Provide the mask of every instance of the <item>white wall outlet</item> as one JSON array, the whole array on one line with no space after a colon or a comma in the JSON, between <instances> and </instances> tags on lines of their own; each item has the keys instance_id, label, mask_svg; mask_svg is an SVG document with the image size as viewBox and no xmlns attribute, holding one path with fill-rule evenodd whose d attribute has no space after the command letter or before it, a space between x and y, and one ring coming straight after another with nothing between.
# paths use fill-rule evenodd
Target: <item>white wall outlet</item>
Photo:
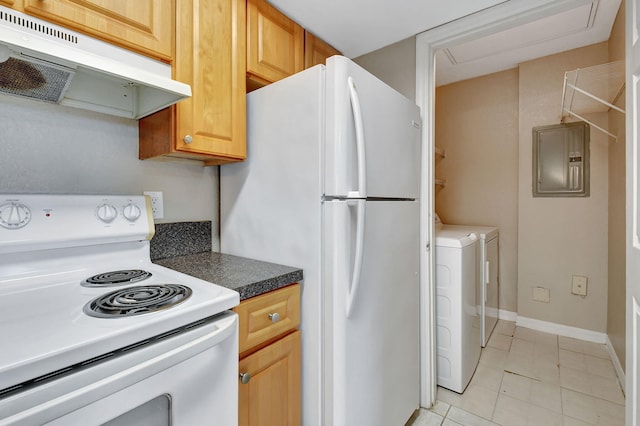
<instances>
[{"instance_id":1,"label":"white wall outlet","mask_svg":"<svg viewBox=\"0 0 640 426\"><path fill-rule=\"evenodd\" d=\"M538 286L533 288L533 300L548 303L550 302L550 289Z\"/></svg>"},{"instance_id":2,"label":"white wall outlet","mask_svg":"<svg viewBox=\"0 0 640 426\"><path fill-rule=\"evenodd\" d=\"M159 191L144 191L143 194L149 196L151 200L152 215L154 219L161 219L164 217L163 204L163 193Z\"/></svg>"},{"instance_id":3,"label":"white wall outlet","mask_svg":"<svg viewBox=\"0 0 640 426\"><path fill-rule=\"evenodd\" d=\"M587 277L581 276L574 276L576 275L572 276L572 294L577 295L586 296L587 294L587 281L588 281Z\"/></svg>"}]
</instances>

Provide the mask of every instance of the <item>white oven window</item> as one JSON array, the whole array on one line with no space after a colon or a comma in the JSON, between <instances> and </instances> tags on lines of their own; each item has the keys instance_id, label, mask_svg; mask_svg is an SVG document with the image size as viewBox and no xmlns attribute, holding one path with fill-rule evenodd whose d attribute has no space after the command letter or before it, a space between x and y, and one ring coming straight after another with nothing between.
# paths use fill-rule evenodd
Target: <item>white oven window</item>
<instances>
[{"instance_id":1,"label":"white oven window","mask_svg":"<svg viewBox=\"0 0 640 426\"><path fill-rule=\"evenodd\" d=\"M128 426L132 425L141 426L170 426L171 412L171 400L168 395L161 395L119 416L114 419L103 424L103 426Z\"/></svg>"}]
</instances>

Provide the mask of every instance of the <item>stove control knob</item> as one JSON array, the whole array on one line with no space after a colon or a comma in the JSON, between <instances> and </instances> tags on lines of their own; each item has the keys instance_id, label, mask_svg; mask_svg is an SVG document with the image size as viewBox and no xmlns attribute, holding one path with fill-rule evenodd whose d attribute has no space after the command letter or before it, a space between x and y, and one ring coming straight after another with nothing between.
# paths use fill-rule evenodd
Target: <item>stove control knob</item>
<instances>
[{"instance_id":1,"label":"stove control knob","mask_svg":"<svg viewBox=\"0 0 640 426\"><path fill-rule=\"evenodd\" d=\"M0 205L0 226L7 229L18 229L27 225L31 219L31 213L29 208L25 205L14 202L9 202Z\"/></svg>"},{"instance_id":2,"label":"stove control knob","mask_svg":"<svg viewBox=\"0 0 640 426\"><path fill-rule=\"evenodd\" d=\"M117 209L113 206L109 204L105 203L97 207L96 212L97 217L104 223L111 223L117 216Z\"/></svg>"},{"instance_id":3,"label":"stove control knob","mask_svg":"<svg viewBox=\"0 0 640 426\"><path fill-rule=\"evenodd\" d=\"M140 216L141 212L140 208L136 205L132 203L127 204L123 209L123 216L128 220L131 222L135 222Z\"/></svg>"}]
</instances>

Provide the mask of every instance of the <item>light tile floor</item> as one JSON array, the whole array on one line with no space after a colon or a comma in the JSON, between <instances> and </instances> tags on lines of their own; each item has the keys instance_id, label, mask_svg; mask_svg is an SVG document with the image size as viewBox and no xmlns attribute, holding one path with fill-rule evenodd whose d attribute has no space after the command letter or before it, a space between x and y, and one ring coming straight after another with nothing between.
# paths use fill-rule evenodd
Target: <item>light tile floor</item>
<instances>
[{"instance_id":1,"label":"light tile floor","mask_svg":"<svg viewBox=\"0 0 640 426\"><path fill-rule=\"evenodd\" d=\"M499 321L486 348L483 349L477 369L469 385L463 395L438 387L437 404L429 410L422 409L410 426L477 426L492 425L515 426L551 425L566 426L605 425L609 426L624 425L624 407L625 399L605 345L592 343L515 326L513 322Z\"/></svg>"}]
</instances>

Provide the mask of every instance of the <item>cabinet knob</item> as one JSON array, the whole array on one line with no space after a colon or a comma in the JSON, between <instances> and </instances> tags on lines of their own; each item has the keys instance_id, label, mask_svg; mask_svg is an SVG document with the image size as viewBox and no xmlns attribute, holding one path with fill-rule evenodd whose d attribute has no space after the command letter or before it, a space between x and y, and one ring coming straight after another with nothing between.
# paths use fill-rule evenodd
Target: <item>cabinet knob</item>
<instances>
[{"instance_id":1,"label":"cabinet knob","mask_svg":"<svg viewBox=\"0 0 640 426\"><path fill-rule=\"evenodd\" d=\"M240 380L242 384L248 384L251 378L251 374L247 372L248 373L241 373L239 374Z\"/></svg>"},{"instance_id":2,"label":"cabinet knob","mask_svg":"<svg viewBox=\"0 0 640 426\"><path fill-rule=\"evenodd\" d=\"M188 144L192 143L193 139L191 135L185 135L183 138L184 143Z\"/></svg>"},{"instance_id":3,"label":"cabinet knob","mask_svg":"<svg viewBox=\"0 0 640 426\"><path fill-rule=\"evenodd\" d=\"M273 323L277 323L280 319L280 317L278 313L277 312L275 313L269 313L268 315L272 322Z\"/></svg>"}]
</instances>

